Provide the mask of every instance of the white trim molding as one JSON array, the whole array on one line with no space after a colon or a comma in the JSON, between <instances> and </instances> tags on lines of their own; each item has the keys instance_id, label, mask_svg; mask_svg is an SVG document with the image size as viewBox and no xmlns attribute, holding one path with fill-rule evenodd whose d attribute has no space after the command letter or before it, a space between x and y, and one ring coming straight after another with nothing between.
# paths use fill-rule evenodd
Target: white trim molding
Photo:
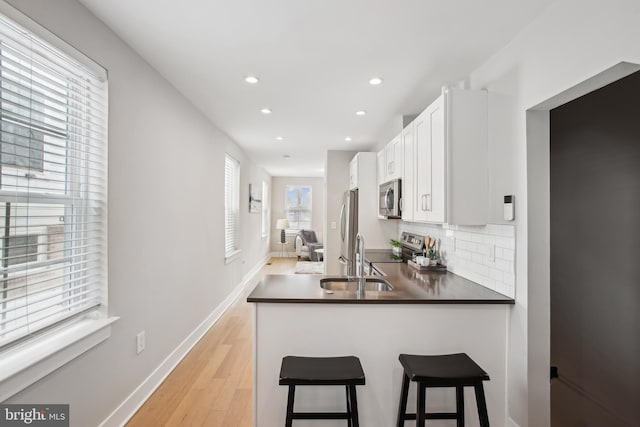
<instances>
[{"instance_id":1,"label":"white trim molding","mask_svg":"<svg viewBox=\"0 0 640 427\"><path fill-rule=\"evenodd\" d=\"M71 325L67 325L63 328L57 329L40 336L38 340L19 345L3 354L2 368L0 372L0 402L4 401L79 356L110 337L111 329L111 324L118 320L118 316L104 319L83 319Z\"/></svg>"}]
</instances>

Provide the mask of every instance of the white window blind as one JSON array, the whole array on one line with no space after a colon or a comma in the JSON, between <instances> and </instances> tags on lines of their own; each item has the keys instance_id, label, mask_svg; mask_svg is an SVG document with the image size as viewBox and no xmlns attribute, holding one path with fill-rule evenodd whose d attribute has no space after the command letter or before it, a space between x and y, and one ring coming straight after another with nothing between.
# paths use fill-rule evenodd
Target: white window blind
<instances>
[{"instance_id":1,"label":"white window blind","mask_svg":"<svg viewBox=\"0 0 640 427\"><path fill-rule=\"evenodd\" d=\"M239 166L239 162L229 155L225 155L225 255L229 256L239 249L238 242L239 210L239 183L240 179Z\"/></svg>"},{"instance_id":2,"label":"white window blind","mask_svg":"<svg viewBox=\"0 0 640 427\"><path fill-rule=\"evenodd\" d=\"M107 89L106 74L86 66L0 14L0 349L82 315L106 315L107 275L106 271L107 157Z\"/></svg>"},{"instance_id":3,"label":"white window blind","mask_svg":"<svg viewBox=\"0 0 640 427\"><path fill-rule=\"evenodd\" d=\"M289 222L289 230L293 230L312 229L312 188L309 186L285 185L285 208L286 216Z\"/></svg>"}]
</instances>

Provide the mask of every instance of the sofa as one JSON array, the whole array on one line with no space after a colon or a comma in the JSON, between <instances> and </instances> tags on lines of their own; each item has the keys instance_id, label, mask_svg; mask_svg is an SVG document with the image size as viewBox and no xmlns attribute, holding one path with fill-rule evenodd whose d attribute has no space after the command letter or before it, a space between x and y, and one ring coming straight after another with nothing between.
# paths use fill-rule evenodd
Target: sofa
<instances>
[{"instance_id":1,"label":"sofa","mask_svg":"<svg viewBox=\"0 0 640 427\"><path fill-rule=\"evenodd\" d=\"M294 242L294 246L298 260L305 258L309 258L312 261L320 261L320 257L316 250L323 248L323 244L318 242L315 231L311 230L300 230L297 234Z\"/></svg>"}]
</instances>

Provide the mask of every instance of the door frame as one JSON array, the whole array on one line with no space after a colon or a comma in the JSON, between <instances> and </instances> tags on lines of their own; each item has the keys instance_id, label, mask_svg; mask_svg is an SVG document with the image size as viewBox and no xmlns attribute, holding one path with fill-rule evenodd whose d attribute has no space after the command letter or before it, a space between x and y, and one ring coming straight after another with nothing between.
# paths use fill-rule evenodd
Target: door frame
<instances>
[{"instance_id":1,"label":"door frame","mask_svg":"<svg viewBox=\"0 0 640 427\"><path fill-rule=\"evenodd\" d=\"M620 62L584 81L526 110L527 204L527 307L527 354L529 426L550 426L550 247L550 110L605 86L640 70L640 64Z\"/></svg>"}]
</instances>

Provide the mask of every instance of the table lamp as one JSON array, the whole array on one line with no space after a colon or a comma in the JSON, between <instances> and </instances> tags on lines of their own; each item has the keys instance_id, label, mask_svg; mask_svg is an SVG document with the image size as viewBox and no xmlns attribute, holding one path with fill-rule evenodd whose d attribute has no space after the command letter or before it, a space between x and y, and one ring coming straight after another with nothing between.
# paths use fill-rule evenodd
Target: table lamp
<instances>
[{"instance_id":1,"label":"table lamp","mask_svg":"<svg viewBox=\"0 0 640 427\"><path fill-rule=\"evenodd\" d=\"M279 219L277 220L276 229L282 230L281 231L281 239L280 243L284 244L286 241L285 233L285 229L289 228L289 221L286 219Z\"/></svg>"}]
</instances>

